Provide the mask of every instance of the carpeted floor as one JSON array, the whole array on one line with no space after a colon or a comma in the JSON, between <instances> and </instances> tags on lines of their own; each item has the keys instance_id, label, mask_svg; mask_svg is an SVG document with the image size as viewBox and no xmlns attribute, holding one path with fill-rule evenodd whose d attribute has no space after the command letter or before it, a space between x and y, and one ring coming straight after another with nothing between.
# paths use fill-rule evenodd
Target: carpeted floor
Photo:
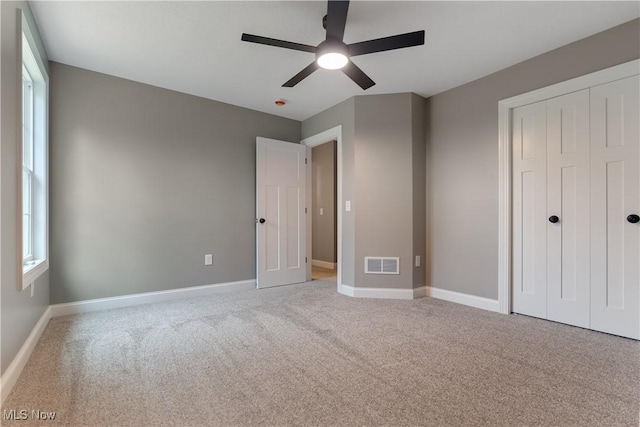
<instances>
[{"instance_id":1,"label":"carpeted floor","mask_svg":"<svg viewBox=\"0 0 640 427\"><path fill-rule=\"evenodd\" d=\"M335 283L316 281L305 284L254 291L246 291L52 319L3 410L56 411L54 421L3 421L3 425L140 426L347 425L505 425L638 426L640 405L640 342L521 316L506 316L425 297L415 301L356 299L336 294Z\"/></svg>"}]
</instances>

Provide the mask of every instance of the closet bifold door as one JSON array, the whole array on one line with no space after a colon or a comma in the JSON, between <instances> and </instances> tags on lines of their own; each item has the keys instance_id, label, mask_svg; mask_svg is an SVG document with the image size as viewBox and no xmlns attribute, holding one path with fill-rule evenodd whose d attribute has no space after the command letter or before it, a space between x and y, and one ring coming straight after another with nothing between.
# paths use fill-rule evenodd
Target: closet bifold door
<instances>
[{"instance_id":1,"label":"closet bifold door","mask_svg":"<svg viewBox=\"0 0 640 427\"><path fill-rule=\"evenodd\" d=\"M635 76L590 88L591 117L591 235L591 328L597 330L640 340L640 224L629 221L628 217L640 213L640 135L639 126L640 108L639 104L640 76Z\"/></svg>"},{"instance_id":2,"label":"closet bifold door","mask_svg":"<svg viewBox=\"0 0 640 427\"><path fill-rule=\"evenodd\" d=\"M589 136L589 89L547 100L547 217L558 216L558 222L547 222L547 319L582 327L588 328L590 324L590 271L584 267L589 265L590 215L589 159L590 155Z\"/></svg>"},{"instance_id":3,"label":"closet bifold door","mask_svg":"<svg viewBox=\"0 0 640 427\"><path fill-rule=\"evenodd\" d=\"M546 272L547 254L546 230L547 222L546 193L547 189L546 176L547 155L546 150L546 101L515 108L512 113L512 143L513 221L513 285L512 290L513 312L543 318L547 317L547 276Z\"/></svg>"}]
</instances>

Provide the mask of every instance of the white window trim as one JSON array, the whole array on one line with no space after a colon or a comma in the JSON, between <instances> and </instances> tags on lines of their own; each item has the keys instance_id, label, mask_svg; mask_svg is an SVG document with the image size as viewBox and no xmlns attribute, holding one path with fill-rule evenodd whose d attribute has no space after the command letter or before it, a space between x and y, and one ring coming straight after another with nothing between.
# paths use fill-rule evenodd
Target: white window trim
<instances>
[{"instance_id":1,"label":"white window trim","mask_svg":"<svg viewBox=\"0 0 640 427\"><path fill-rule=\"evenodd\" d=\"M23 83L22 94L23 106L22 104L23 130L22 141L23 147L22 151L23 155L22 160L23 179L22 186L22 202L23 210L22 217L23 221L22 226L23 230L25 217L24 208L25 203L24 196L24 185L25 177L28 176L30 184L29 200L28 202L29 210L29 221L31 225L29 230L28 255L24 255L25 250L24 231L23 232L22 250L23 256L23 266L34 260L33 253L33 206L34 202L33 193L33 184L35 177L33 159L34 143L33 138L34 106L34 92L33 79L23 63L22 66L22 77ZM28 128L30 143L29 155L30 159L27 162L24 157L24 132L26 127L24 117L28 111L30 123ZM26 79L30 85L29 94L30 98L28 108L25 104L25 96L26 92L24 87L25 83L25 73L28 78Z\"/></svg>"},{"instance_id":2,"label":"white window trim","mask_svg":"<svg viewBox=\"0 0 640 427\"><path fill-rule=\"evenodd\" d=\"M39 243L41 247L37 253L38 257L25 263L22 256L22 202L17 205L18 213L17 217L18 245L17 249L19 256L17 255L19 276L18 285L19 290L23 290L33 284L49 267L49 252L48 177L48 139L49 77L46 68L32 32L29 26L24 13L22 14L20 33L25 36L20 38L20 44L19 51L22 56L22 43L27 42L33 55L22 59L22 63L31 61L30 67L37 67L45 85L37 84L34 77L34 91L39 113L34 119L35 123L33 131L33 138L44 138L44 143L39 154L41 164L33 167L45 181L45 185L39 189L43 195L40 201L40 224L44 225L44 230L37 230L44 235L44 241ZM19 149L18 164L18 191L22 196L22 127L20 125L18 139ZM32 214L39 215L35 210L39 203L35 201ZM20 74L20 82L22 85L22 74ZM34 224L34 233L38 226ZM19 105L22 107L22 100Z\"/></svg>"}]
</instances>

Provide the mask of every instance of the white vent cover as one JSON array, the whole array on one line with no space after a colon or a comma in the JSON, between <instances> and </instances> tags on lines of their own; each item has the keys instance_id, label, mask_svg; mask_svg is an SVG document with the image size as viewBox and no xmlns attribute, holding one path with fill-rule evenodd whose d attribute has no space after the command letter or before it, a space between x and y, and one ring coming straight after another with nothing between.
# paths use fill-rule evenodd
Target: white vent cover
<instances>
[{"instance_id":1,"label":"white vent cover","mask_svg":"<svg viewBox=\"0 0 640 427\"><path fill-rule=\"evenodd\" d=\"M399 274L399 257L365 257L365 274Z\"/></svg>"}]
</instances>

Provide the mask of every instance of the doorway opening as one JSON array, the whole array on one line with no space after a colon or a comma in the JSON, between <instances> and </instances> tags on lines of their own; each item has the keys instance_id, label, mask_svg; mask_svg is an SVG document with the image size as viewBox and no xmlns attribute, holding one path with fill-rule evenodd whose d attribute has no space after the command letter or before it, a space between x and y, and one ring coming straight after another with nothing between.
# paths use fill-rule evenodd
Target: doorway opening
<instances>
[{"instance_id":1,"label":"doorway opening","mask_svg":"<svg viewBox=\"0 0 640 427\"><path fill-rule=\"evenodd\" d=\"M301 141L307 148L307 156L312 164L307 169L307 198L312 202L308 204L311 208L307 217L307 236L306 241L307 253L311 262L307 262L307 280L314 279L335 282L337 291L341 293L342 275L342 206L343 202L342 181L342 125L335 127L307 138ZM312 150L316 147L332 152L333 173L330 174L333 184L324 184L322 194L327 195L328 188L332 194L330 206L314 204L313 178L314 158L317 154ZM329 217L333 211L333 227L329 227L329 233L332 238L328 239L333 248L334 257L326 258L323 252L315 250L313 227L321 228ZM326 245L326 241L322 241L321 245ZM319 213L322 207L322 215Z\"/></svg>"},{"instance_id":2,"label":"doorway opening","mask_svg":"<svg viewBox=\"0 0 640 427\"><path fill-rule=\"evenodd\" d=\"M311 160L312 188L311 196L312 246L311 256L312 264L312 280L336 281L337 251L337 160L336 141L329 141L311 148L312 152Z\"/></svg>"}]
</instances>

